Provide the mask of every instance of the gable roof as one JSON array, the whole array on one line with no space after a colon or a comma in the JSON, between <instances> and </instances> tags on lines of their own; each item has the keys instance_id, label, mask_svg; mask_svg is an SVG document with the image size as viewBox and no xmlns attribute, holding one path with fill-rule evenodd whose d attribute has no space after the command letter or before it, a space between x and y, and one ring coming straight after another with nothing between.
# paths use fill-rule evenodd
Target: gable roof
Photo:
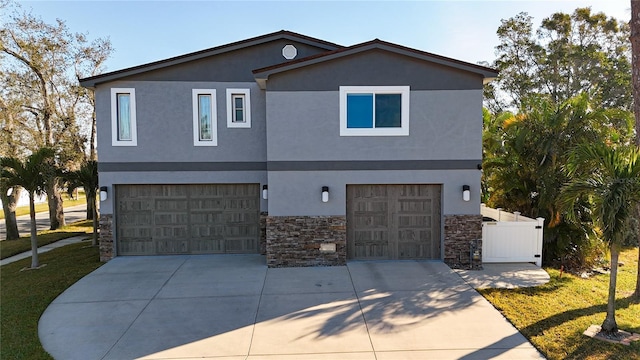
<instances>
[{"instance_id":1,"label":"gable roof","mask_svg":"<svg viewBox=\"0 0 640 360\"><path fill-rule=\"evenodd\" d=\"M285 30L276 32L207 49L141 65L94 76L81 79L79 79L80 84L85 87L91 88L101 83L117 80L126 77L171 66L220 54L282 39L295 41L331 51L344 47L337 44L293 32Z\"/></svg>"},{"instance_id":2,"label":"gable roof","mask_svg":"<svg viewBox=\"0 0 640 360\"><path fill-rule=\"evenodd\" d=\"M261 89L265 87L267 79L271 75L280 73L349 56L360 53L376 49L382 50L437 64L442 65L469 72L475 73L482 76L485 84L497 77L498 71L494 69L438 55L414 49L388 42L376 39L370 41L354 45L349 47L345 47L295 60L290 61L275 65L254 70L254 76Z\"/></svg>"}]
</instances>

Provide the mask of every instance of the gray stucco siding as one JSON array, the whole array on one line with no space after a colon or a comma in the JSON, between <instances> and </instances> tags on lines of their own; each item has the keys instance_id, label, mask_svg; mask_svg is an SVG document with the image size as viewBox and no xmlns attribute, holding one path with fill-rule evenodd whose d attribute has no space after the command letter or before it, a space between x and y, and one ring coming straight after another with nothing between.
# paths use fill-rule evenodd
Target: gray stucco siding
<instances>
[{"instance_id":1,"label":"gray stucco siding","mask_svg":"<svg viewBox=\"0 0 640 360\"><path fill-rule=\"evenodd\" d=\"M482 90L456 90L416 91L412 89L410 97L409 136L340 136L339 91L275 92L267 91L267 152L269 161L327 161L372 160L478 160L482 158Z\"/></svg>"},{"instance_id":2,"label":"gray stucco siding","mask_svg":"<svg viewBox=\"0 0 640 360\"><path fill-rule=\"evenodd\" d=\"M479 74L465 71L380 50L371 50L342 58L307 66L297 69L270 75L267 81L267 91L334 91L340 86L351 85L355 86L366 85L388 86L395 85L410 85L415 90L450 90L483 89L483 77Z\"/></svg>"},{"instance_id":3,"label":"gray stucco siding","mask_svg":"<svg viewBox=\"0 0 640 360\"><path fill-rule=\"evenodd\" d=\"M193 82L145 81L143 82L115 82L99 86L96 91L98 138L98 151L101 162L224 162L233 161L262 162L266 161L265 92L259 89L255 82ZM112 146L111 133L111 105L110 88L135 88L137 135L137 146ZM217 146L194 146L193 137L193 120L192 89L216 89L217 125ZM227 128L226 95L226 88L249 88L251 92L251 128Z\"/></svg>"},{"instance_id":4,"label":"gray stucco siding","mask_svg":"<svg viewBox=\"0 0 640 360\"><path fill-rule=\"evenodd\" d=\"M239 171L235 172L229 171L208 172L204 171L194 172L181 172L177 171L173 172L166 171L158 172L148 172L141 171L137 172L99 172L99 178L100 186L106 186L109 194L108 199L100 202L100 210L101 214L114 214L113 203L116 195L115 193L117 185L128 184L225 184L248 183L257 183L262 185L267 183L267 175L266 171ZM261 211L267 211L267 200L261 200Z\"/></svg>"},{"instance_id":5,"label":"gray stucco siding","mask_svg":"<svg viewBox=\"0 0 640 360\"><path fill-rule=\"evenodd\" d=\"M426 170L422 171L297 171L268 172L269 197L268 204L270 216L339 216L346 215L346 185L351 184L438 184L442 185L442 214L470 214L474 215L480 213L480 180L481 172L477 170ZM465 202L462 198L462 185L471 185L471 201ZM326 204L321 201L321 190L323 186L329 186L330 198Z\"/></svg>"},{"instance_id":6,"label":"gray stucco siding","mask_svg":"<svg viewBox=\"0 0 640 360\"><path fill-rule=\"evenodd\" d=\"M284 46L290 44L295 46L297 50L297 59L318 54L328 50L286 39L280 39L275 41L241 49L217 55L135 75L129 76L124 80L151 81L239 81L245 82L254 81L252 70L282 63L290 60L285 59L281 53Z\"/></svg>"}]
</instances>

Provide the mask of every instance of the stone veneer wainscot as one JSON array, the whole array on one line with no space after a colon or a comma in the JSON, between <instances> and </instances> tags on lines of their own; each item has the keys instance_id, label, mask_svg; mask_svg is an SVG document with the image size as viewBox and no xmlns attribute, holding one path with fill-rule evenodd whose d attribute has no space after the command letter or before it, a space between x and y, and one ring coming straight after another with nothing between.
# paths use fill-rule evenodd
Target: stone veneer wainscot
<instances>
[{"instance_id":1,"label":"stone veneer wainscot","mask_svg":"<svg viewBox=\"0 0 640 360\"><path fill-rule=\"evenodd\" d=\"M481 269L482 265L482 215L445 215L444 218L445 223L444 228L444 262L452 268ZM480 256L479 260L470 260L470 253L472 242L476 244Z\"/></svg>"},{"instance_id":2,"label":"stone veneer wainscot","mask_svg":"<svg viewBox=\"0 0 640 360\"><path fill-rule=\"evenodd\" d=\"M99 242L100 262L106 262L114 258L113 237L113 214L107 214L105 215L100 215L99 220Z\"/></svg>"},{"instance_id":3,"label":"stone veneer wainscot","mask_svg":"<svg viewBox=\"0 0 640 360\"><path fill-rule=\"evenodd\" d=\"M267 247L267 267L300 267L346 265L346 216L268 216L266 225ZM336 252L321 252L321 244L335 244Z\"/></svg>"}]
</instances>

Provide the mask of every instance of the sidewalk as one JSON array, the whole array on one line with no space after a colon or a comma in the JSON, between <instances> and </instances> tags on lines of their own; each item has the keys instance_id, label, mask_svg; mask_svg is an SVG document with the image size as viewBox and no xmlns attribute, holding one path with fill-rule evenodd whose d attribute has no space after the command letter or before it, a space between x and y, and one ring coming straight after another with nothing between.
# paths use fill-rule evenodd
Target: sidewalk
<instances>
[{"instance_id":1,"label":"sidewalk","mask_svg":"<svg viewBox=\"0 0 640 360\"><path fill-rule=\"evenodd\" d=\"M48 244L38 248L38 254L42 254L51 250L57 248L71 244L77 243L86 240L91 239L90 233L85 235L80 235L60 240L56 242ZM32 251L28 251L0 260L0 266L15 262L32 256Z\"/></svg>"}]
</instances>

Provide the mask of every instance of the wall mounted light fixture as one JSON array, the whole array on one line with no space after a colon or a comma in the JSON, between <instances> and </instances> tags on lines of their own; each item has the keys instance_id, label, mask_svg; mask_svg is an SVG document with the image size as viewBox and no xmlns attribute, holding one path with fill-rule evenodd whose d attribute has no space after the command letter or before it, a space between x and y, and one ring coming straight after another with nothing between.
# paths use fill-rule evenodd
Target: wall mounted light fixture
<instances>
[{"instance_id":1,"label":"wall mounted light fixture","mask_svg":"<svg viewBox=\"0 0 640 360\"><path fill-rule=\"evenodd\" d=\"M327 186L323 186L322 189L322 202L326 203L327 202L329 201L329 187Z\"/></svg>"},{"instance_id":2,"label":"wall mounted light fixture","mask_svg":"<svg viewBox=\"0 0 640 360\"><path fill-rule=\"evenodd\" d=\"M470 201L470 186L468 185L463 185L462 190L462 194L464 202L465 201Z\"/></svg>"},{"instance_id":3,"label":"wall mounted light fixture","mask_svg":"<svg viewBox=\"0 0 640 360\"><path fill-rule=\"evenodd\" d=\"M262 198L266 200L268 199L268 184L267 186L266 184L262 186Z\"/></svg>"},{"instance_id":4,"label":"wall mounted light fixture","mask_svg":"<svg viewBox=\"0 0 640 360\"><path fill-rule=\"evenodd\" d=\"M102 186L101 188L100 186L100 191L99 193L100 197L100 201L105 201L108 199L108 195L107 188L106 186Z\"/></svg>"}]
</instances>

